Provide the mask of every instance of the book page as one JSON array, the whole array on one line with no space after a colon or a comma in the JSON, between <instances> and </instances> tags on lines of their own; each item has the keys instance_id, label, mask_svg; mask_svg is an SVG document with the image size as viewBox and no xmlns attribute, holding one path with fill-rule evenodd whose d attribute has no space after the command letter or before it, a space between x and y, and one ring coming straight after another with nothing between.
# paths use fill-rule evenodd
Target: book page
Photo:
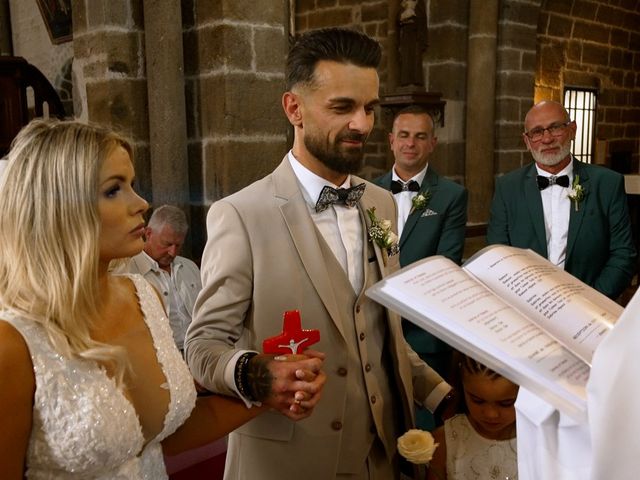
<instances>
[{"instance_id":1,"label":"book page","mask_svg":"<svg viewBox=\"0 0 640 480\"><path fill-rule=\"evenodd\" d=\"M589 366L572 354L556 341L448 259L438 256L428 258L404 268L399 272L386 278L369 289L366 294L456 348L480 361L515 382L528 388L571 415L579 417L586 408L586 384L589 374Z\"/></svg>"},{"instance_id":2,"label":"book page","mask_svg":"<svg viewBox=\"0 0 640 480\"><path fill-rule=\"evenodd\" d=\"M464 265L463 269L471 274L504 300L518 310L587 363L591 364L594 351L600 342L612 327L623 309L606 297L532 251L501 245L494 245L483 250Z\"/></svg>"}]
</instances>

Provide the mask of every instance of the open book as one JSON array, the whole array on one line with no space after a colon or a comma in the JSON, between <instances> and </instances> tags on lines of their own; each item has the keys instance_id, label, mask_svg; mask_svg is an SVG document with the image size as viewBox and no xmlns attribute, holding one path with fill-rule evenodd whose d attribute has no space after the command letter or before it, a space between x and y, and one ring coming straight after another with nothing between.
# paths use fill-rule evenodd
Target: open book
<instances>
[{"instance_id":1,"label":"open book","mask_svg":"<svg viewBox=\"0 0 640 480\"><path fill-rule=\"evenodd\" d=\"M622 307L532 251L501 245L493 245L483 249L460 267L447 258L439 256L430 257L410 265L387 277L367 290L368 296L438 337L453 347L485 364L514 382L527 388L564 412L579 420L584 419L587 406L586 386L594 350L622 313Z\"/></svg>"}]
</instances>

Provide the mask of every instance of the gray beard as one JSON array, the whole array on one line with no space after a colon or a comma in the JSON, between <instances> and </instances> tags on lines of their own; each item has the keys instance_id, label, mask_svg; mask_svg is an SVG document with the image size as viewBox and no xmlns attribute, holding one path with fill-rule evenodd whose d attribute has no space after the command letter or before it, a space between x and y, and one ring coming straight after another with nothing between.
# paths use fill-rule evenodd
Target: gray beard
<instances>
[{"instance_id":1,"label":"gray beard","mask_svg":"<svg viewBox=\"0 0 640 480\"><path fill-rule=\"evenodd\" d=\"M566 158L570 153L571 142L570 141L561 146L559 151L554 154L544 154L539 151L531 151L532 156L537 163L546 166L555 166Z\"/></svg>"}]
</instances>

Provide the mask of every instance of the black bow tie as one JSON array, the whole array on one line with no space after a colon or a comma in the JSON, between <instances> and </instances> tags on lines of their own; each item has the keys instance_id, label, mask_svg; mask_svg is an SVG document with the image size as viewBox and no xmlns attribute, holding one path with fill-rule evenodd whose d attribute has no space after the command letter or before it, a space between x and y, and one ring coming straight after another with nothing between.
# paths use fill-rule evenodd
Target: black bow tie
<instances>
[{"instance_id":1,"label":"black bow tie","mask_svg":"<svg viewBox=\"0 0 640 480\"><path fill-rule=\"evenodd\" d=\"M390 189L393 194L396 194L405 191L410 191L417 192L420 190L420 186L417 181L411 180L406 183L396 180L392 180L391 183Z\"/></svg>"},{"instance_id":2,"label":"black bow tie","mask_svg":"<svg viewBox=\"0 0 640 480\"><path fill-rule=\"evenodd\" d=\"M319 213L327 209L330 205L342 203L348 207L352 207L355 206L362 196L365 189L365 182L350 188L340 188L336 189L329 186L326 186L322 189L315 207L316 212Z\"/></svg>"},{"instance_id":3,"label":"black bow tie","mask_svg":"<svg viewBox=\"0 0 640 480\"><path fill-rule=\"evenodd\" d=\"M543 190L549 186L556 185L563 187L569 187L570 183L568 175L556 176L549 176L549 177L538 175L536 179L539 190Z\"/></svg>"}]
</instances>

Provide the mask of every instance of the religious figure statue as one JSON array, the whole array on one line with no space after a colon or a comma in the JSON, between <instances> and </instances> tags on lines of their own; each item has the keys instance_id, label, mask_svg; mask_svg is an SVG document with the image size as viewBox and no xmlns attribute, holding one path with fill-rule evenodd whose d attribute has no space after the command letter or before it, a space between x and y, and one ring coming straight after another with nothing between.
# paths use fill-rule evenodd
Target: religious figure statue
<instances>
[{"instance_id":1,"label":"religious figure statue","mask_svg":"<svg viewBox=\"0 0 640 480\"><path fill-rule=\"evenodd\" d=\"M423 0L402 0L400 13L398 18L399 28L398 48L399 52L399 85L404 86L413 85L424 86L424 80L422 62L423 54L427 47L427 19L426 12Z\"/></svg>"}]
</instances>

